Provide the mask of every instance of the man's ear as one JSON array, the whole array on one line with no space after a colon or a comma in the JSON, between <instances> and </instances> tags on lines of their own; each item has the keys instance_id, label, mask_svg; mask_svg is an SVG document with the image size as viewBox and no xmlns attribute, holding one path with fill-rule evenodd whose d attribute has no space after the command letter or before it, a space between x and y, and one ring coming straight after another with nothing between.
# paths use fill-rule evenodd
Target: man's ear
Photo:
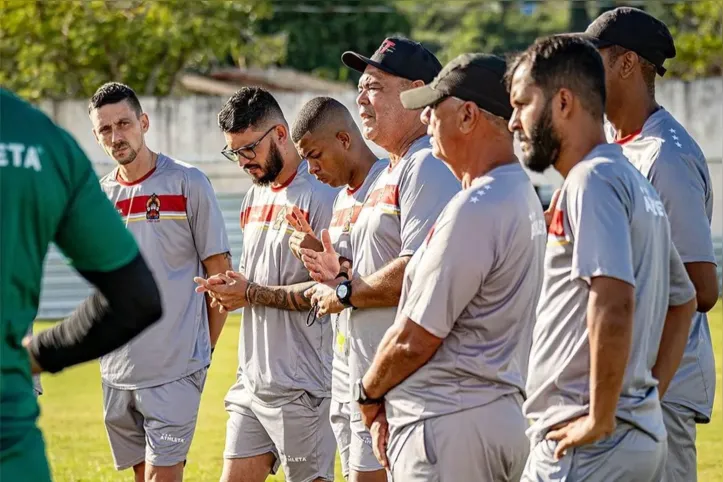
<instances>
[{"instance_id":1,"label":"man's ear","mask_svg":"<svg viewBox=\"0 0 723 482\"><path fill-rule=\"evenodd\" d=\"M351 138L347 131L340 131L336 133L336 137L342 144L345 150L349 150L349 149L351 145Z\"/></svg>"},{"instance_id":2,"label":"man's ear","mask_svg":"<svg viewBox=\"0 0 723 482\"><path fill-rule=\"evenodd\" d=\"M145 112L140 115L140 122L142 131L144 134L147 133L148 129L149 129L150 123L148 115Z\"/></svg>"}]
</instances>

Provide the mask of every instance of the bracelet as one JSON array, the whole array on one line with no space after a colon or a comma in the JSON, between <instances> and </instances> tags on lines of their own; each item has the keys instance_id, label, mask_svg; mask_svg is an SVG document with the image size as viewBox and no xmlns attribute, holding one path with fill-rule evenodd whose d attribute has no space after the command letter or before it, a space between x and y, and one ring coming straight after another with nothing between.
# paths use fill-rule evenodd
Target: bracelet
<instances>
[{"instance_id":1,"label":"bracelet","mask_svg":"<svg viewBox=\"0 0 723 482\"><path fill-rule=\"evenodd\" d=\"M246 301L247 304L251 304L251 302L249 298L249 292L252 285L252 282L248 282L247 287L244 294Z\"/></svg>"}]
</instances>

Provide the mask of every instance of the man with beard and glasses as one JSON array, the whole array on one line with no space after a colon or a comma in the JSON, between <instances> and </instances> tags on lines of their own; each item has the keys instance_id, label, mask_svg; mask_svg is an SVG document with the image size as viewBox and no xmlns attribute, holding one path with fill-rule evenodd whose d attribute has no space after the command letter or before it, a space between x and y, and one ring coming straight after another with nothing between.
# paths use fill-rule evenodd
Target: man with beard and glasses
<instances>
[{"instance_id":1,"label":"man with beard and glasses","mask_svg":"<svg viewBox=\"0 0 723 482\"><path fill-rule=\"evenodd\" d=\"M549 224L544 279L531 348L524 413L534 423L528 430L532 448L522 480L530 481L569 480L609 481L614 480L659 481L662 475L667 449L658 385L666 386L682 356L695 304L695 291L672 241L664 208L653 187L626 159L620 146L606 143L603 122L606 97L604 67L600 56L591 43L573 36L554 36L539 39L513 62L508 72L511 103L515 110L508 127L519 135L526 165L539 173L551 165L565 178Z\"/></svg>"},{"instance_id":2,"label":"man with beard and glasses","mask_svg":"<svg viewBox=\"0 0 723 482\"><path fill-rule=\"evenodd\" d=\"M528 356L542 280L546 232L541 204L530 180L514 154L513 138L506 125L512 113L504 83L505 61L493 55L463 54L448 64L430 85L401 93L401 101L408 110L424 109L421 118L433 140L433 153L450 167L465 188L442 211L422 246L415 253L406 269L403 292L394 325L387 331L362 382L367 396L386 403L366 403L361 407L365 423L373 429L375 454L392 470L394 480L415 481L519 481L530 449L522 407Z\"/></svg>"},{"instance_id":3,"label":"man with beard and glasses","mask_svg":"<svg viewBox=\"0 0 723 482\"><path fill-rule=\"evenodd\" d=\"M136 481L182 481L185 461L195 430L199 405L213 349L225 324L226 314L210 308L211 297L195 294L193 278L224 273L232 267L225 223L210 181L199 169L150 150L144 139L150 124L133 89L120 83L107 83L99 88L90 100L89 111L95 137L102 148L119 165L99 181L101 186L134 236L158 283L163 301L164 316L156 325L125 346L100 359L105 424L116 468L122 470L132 467Z\"/></svg>"},{"instance_id":4,"label":"man with beard and glasses","mask_svg":"<svg viewBox=\"0 0 723 482\"><path fill-rule=\"evenodd\" d=\"M320 314L337 313L352 307L349 322L350 343L349 364L355 402L360 402L358 386L363 375L369 367L384 333L393 324L402 289L404 271L412 255L422 244L433 223L446 204L460 189L460 183L445 164L433 156L429 137L420 119L421 110L405 110L398 96L402 91L428 84L442 70L439 61L422 44L403 38L386 38L370 59L353 52L343 53L342 60L347 66L363 73L359 81L358 105L364 136L389 152L391 161L370 189L351 235L353 266L350 280L337 279L317 285L308 292L318 306ZM358 406L353 404L350 455L351 480L366 482L386 481L386 472L373 453L369 431L363 424ZM319 257L319 253L309 252L309 258Z\"/></svg>"},{"instance_id":5,"label":"man with beard and glasses","mask_svg":"<svg viewBox=\"0 0 723 482\"><path fill-rule=\"evenodd\" d=\"M333 257L332 262L339 265L333 272L317 273L318 263L305 264L314 279L321 282L332 280L340 276L348 279L349 266L353 259L350 237L369 189L379 175L388 165L388 160L379 160L366 143L351 114L345 106L330 97L316 97L303 106L294 123L292 137L300 155L308 161L310 173L319 180L333 187L345 186L339 192L334 203L332 218L329 227L320 233L321 240L296 208L286 217L295 229L289 241L291 251L303 261L302 251L309 249ZM331 317L333 329L333 352L330 420L337 442L344 477L350 479L349 454L352 434L350 425L351 395L348 362L348 320L351 309L347 309Z\"/></svg>"},{"instance_id":6,"label":"man with beard and glasses","mask_svg":"<svg viewBox=\"0 0 723 482\"><path fill-rule=\"evenodd\" d=\"M667 390L661 385L660 390L664 419L668 435L668 455L666 460L665 481L691 482L696 480L696 423L708 423L712 414L716 380L712 342L706 312L712 309L718 298L718 284L715 257L710 226L713 207L713 190L706 159L699 146L679 122L664 108L657 104L655 97L655 77L665 73L664 60L675 56L674 40L665 24L647 13L631 7L620 7L602 15L589 26L584 36L597 46L605 64L607 97L606 112L609 122L609 139L621 145L626 156L649 180L661 198L671 225L671 236L697 292L697 311L694 315L683 359Z\"/></svg>"},{"instance_id":7,"label":"man with beard and glasses","mask_svg":"<svg viewBox=\"0 0 723 482\"><path fill-rule=\"evenodd\" d=\"M223 153L251 175L254 183L242 202L240 221L244 239L239 271L219 275L206 280L197 278L199 292L208 291L221 311L243 309L243 321L239 343L237 380L227 393L225 404L228 415L222 481L262 482L282 464L286 478L289 482L332 481L334 477L335 439L329 422L332 352L332 329L327 317L307 326L306 322L311 304L304 292L315 283L302 263L287 247L294 229L286 219L296 205L299 214L316 233L328 227L337 190L319 182L308 171L308 163L300 158L291 139L289 128L279 105L269 91L256 87L248 87L240 90L228 100L218 115L218 122L227 143Z\"/></svg>"}]
</instances>

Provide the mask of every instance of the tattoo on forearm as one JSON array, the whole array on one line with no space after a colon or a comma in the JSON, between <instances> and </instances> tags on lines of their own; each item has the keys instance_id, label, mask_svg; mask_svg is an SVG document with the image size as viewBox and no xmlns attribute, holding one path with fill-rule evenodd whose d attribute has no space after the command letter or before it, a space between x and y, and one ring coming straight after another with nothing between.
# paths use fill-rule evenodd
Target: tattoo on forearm
<instances>
[{"instance_id":1,"label":"tattoo on forearm","mask_svg":"<svg viewBox=\"0 0 723 482\"><path fill-rule=\"evenodd\" d=\"M249 303L290 311L302 311L307 310L311 307L310 302L304 295L304 291L314 284L310 283L286 287L268 287L259 285L255 283L249 283L246 292L246 298Z\"/></svg>"}]
</instances>

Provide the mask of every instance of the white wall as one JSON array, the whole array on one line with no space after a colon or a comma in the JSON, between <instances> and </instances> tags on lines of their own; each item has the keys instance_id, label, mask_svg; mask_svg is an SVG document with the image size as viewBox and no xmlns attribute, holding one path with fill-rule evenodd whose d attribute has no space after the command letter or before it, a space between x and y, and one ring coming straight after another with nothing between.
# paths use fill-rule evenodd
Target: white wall
<instances>
[{"instance_id":1,"label":"white wall","mask_svg":"<svg viewBox=\"0 0 723 482\"><path fill-rule=\"evenodd\" d=\"M147 141L153 149L185 161L204 165L204 169L213 180L216 188L223 191L244 191L249 185L248 177L219 153L225 143L216 123L216 117L226 98L193 96L181 98L140 98L144 109L149 114L151 125ZM715 195L713 228L716 236L723 236L723 78L700 79L690 83L678 81L660 82L657 87L658 101L678 119L698 142L708 158ZM107 172L114 165L104 154L95 141L87 113L87 102L80 100L48 101L41 103L41 107L62 126L72 133L92 160L96 163L99 173ZM288 121L292 123L301 107L316 94L277 93L276 97ZM333 95L353 113L356 120L360 123L355 104L356 91L351 90L344 94ZM554 172L549 172L542 176L532 176L535 182L557 186L562 179ZM370 142L370 147L380 156L385 155L384 151Z\"/></svg>"}]
</instances>

